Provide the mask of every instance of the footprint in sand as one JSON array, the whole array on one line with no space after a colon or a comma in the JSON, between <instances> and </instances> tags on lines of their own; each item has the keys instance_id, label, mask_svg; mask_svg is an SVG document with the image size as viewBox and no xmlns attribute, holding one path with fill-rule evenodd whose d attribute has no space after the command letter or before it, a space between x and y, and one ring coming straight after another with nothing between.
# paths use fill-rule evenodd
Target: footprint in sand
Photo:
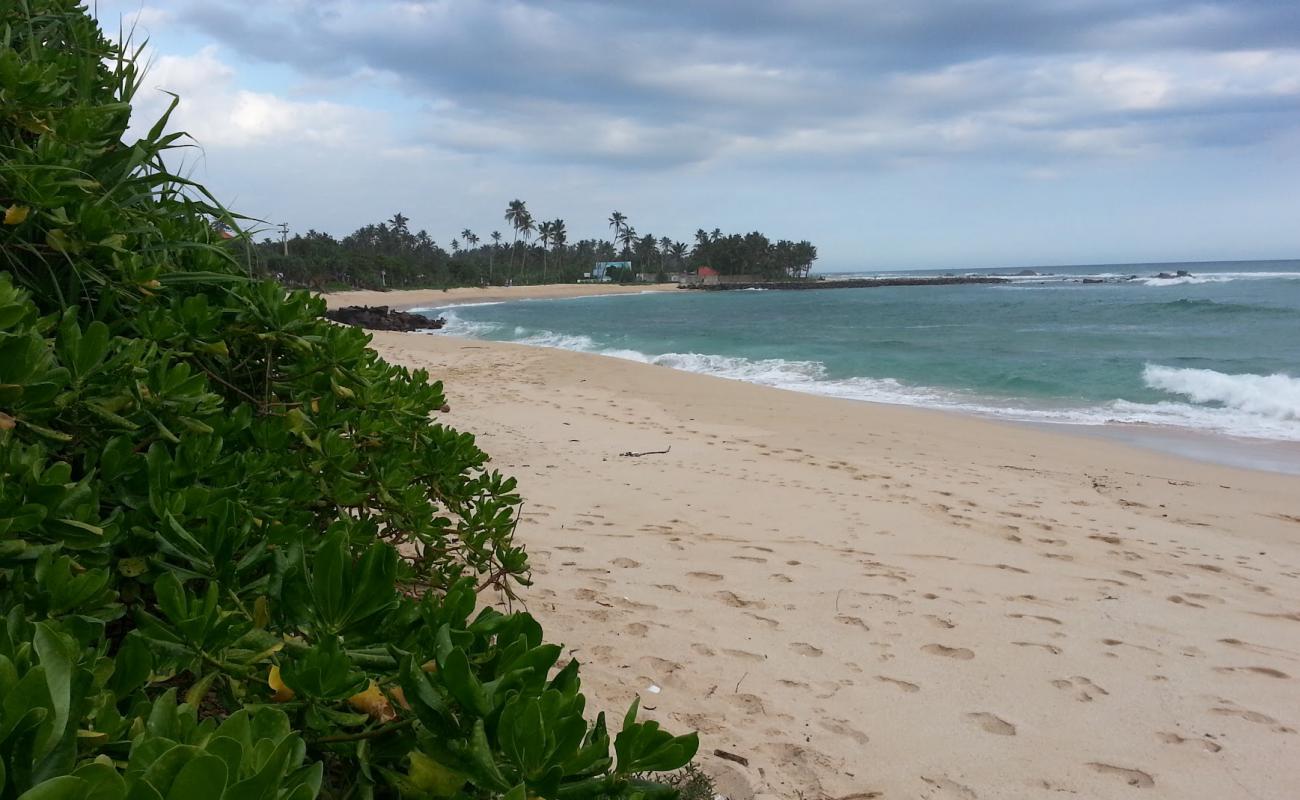
<instances>
[{"instance_id":1,"label":"footprint in sand","mask_svg":"<svg viewBox=\"0 0 1300 800\"><path fill-rule=\"evenodd\" d=\"M973 651L967 648L956 647L958 648L949 647L939 644L929 644L922 647L921 650L929 654L953 658L960 660L969 660L973 659L975 655Z\"/></svg>"},{"instance_id":2,"label":"footprint in sand","mask_svg":"<svg viewBox=\"0 0 1300 800\"><path fill-rule=\"evenodd\" d=\"M937 793L928 796L945 800L978 800L978 795L969 787L942 776L934 778L920 775L921 780L931 787L932 791Z\"/></svg>"},{"instance_id":3,"label":"footprint in sand","mask_svg":"<svg viewBox=\"0 0 1300 800\"><path fill-rule=\"evenodd\" d=\"M1016 646L1041 648L1048 651L1053 655L1060 655L1062 652L1061 648L1050 644L1033 642L1017 641L1011 643Z\"/></svg>"},{"instance_id":4,"label":"footprint in sand","mask_svg":"<svg viewBox=\"0 0 1300 800\"><path fill-rule=\"evenodd\" d=\"M1276 669L1254 666L1246 667L1216 667L1213 671L1224 674L1240 672L1245 672L1280 679L1290 679L1288 674Z\"/></svg>"},{"instance_id":5,"label":"footprint in sand","mask_svg":"<svg viewBox=\"0 0 1300 800\"><path fill-rule=\"evenodd\" d=\"M688 572L687 576L695 579L704 580L715 582L723 580L723 576L715 573L703 572Z\"/></svg>"},{"instance_id":6,"label":"footprint in sand","mask_svg":"<svg viewBox=\"0 0 1300 800\"><path fill-rule=\"evenodd\" d=\"M791 649L802 655L812 657L819 657L823 655L823 650L810 644L803 642L795 642L790 645Z\"/></svg>"},{"instance_id":7,"label":"footprint in sand","mask_svg":"<svg viewBox=\"0 0 1300 800\"><path fill-rule=\"evenodd\" d=\"M1163 743L1179 745L1190 742L1195 743L1200 745L1209 752L1214 753L1220 752L1223 748L1217 743L1205 738L1201 739L1190 739L1182 736L1176 733L1168 732L1160 732L1156 735Z\"/></svg>"},{"instance_id":8,"label":"footprint in sand","mask_svg":"<svg viewBox=\"0 0 1300 800\"><path fill-rule=\"evenodd\" d=\"M879 676L875 676L877 681L891 684L896 686L903 691L907 693L915 693L920 691L920 686L914 683L898 679L877 675Z\"/></svg>"},{"instance_id":9,"label":"footprint in sand","mask_svg":"<svg viewBox=\"0 0 1300 800\"><path fill-rule=\"evenodd\" d=\"M977 724L985 731L992 734L1004 736L1016 736L1016 727L1012 724L991 713L983 712L972 712L965 714L966 718Z\"/></svg>"},{"instance_id":10,"label":"footprint in sand","mask_svg":"<svg viewBox=\"0 0 1300 800\"><path fill-rule=\"evenodd\" d=\"M1098 762L1091 762L1087 765L1099 773L1116 776L1122 779L1130 786L1137 788L1152 788L1155 784L1154 778L1149 774L1141 770L1125 768Z\"/></svg>"},{"instance_id":11,"label":"footprint in sand","mask_svg":"<svg viewBox=\"0 0 1300 800\"><path fill-rule=\"evenodd\" d=\"M756 695L747 693L741 693L728 696L728 700L745 714L753 716L762 715L766 713L762 699Z\"/></svg>"},{"instance_id":12,"label":"footprint in sand","mask_svg":"<svg viewBox=\"0 0 1300 800\"><path fill-rule=\"evenodd\" d=\"M870 631L870 627L860 618L853 616L843 615L839 615L834 619L842 624L854 626L858 627L865 631Z\"/></svg>"},{"instance_id":13,"label":"footprint in sand","mask_svg":"<svg viewBox=\"0 0 1300 800\"><path fill-rule=\"evenodd\" d=\"M1238 707L1219 706L1210 709L1211 713L1223 716L1233 716L1257 724L1272 725L1274 732L1292 734L1296 732L1293 728L1279 723L1279 721L1265 714ZM1231 701L1221 700L1221 702L1230 703Z\"/></svg>"},{"instance_id":14,"label":"footprint in sand","mask_svg":"<svg viewBox=\"0 0 1300 800\"><path fill-rule=\"evenodd\" d=\"M634 560L629 558L620 557L615 559L611 562L614 566L622 568L637 568L641 566L640 562Z\"/></svg>"},{"instance_id":15,"label":"footprint in sand","mask_svg":"<svg viewBox=\"0 0 1300 800\"><path fill-rule=\"evenodd\" d=\"M1016 613L1008 614L1008 617L1015 619L1030 619L1045 622L1050 624L1061 625L1061 621L1055 618L1039 615Z\"/></svg>"},{"instance_id":16,"label":"footprint in sand","mask_svg":"<svg viewBox=\"0 0 1300 800\"><path fill-rule=\"evenodd\" d=\"M1074 676L1068 680L1060 679L1051 681L1051 685L1058 689L1065 690L1072 690L1077 701L1084 702L1092 702L1096 696L1104 696L1109 695L1108 691L1094 683L1086 677Z\"/></svg>"},{"instance_id":17,"label":"footprint in sand","mask_svg":"<svg viewBox=\"0 0 1300 800\"><path fill-rule=\"evenodd\" d=\"M745 600L735 593L730 591L722 591L714 594L714 597L726 605L733 608L747 608L751 607L762 608L766 606L760 601L753 601Z\"/></svg>"},{"instance_id":18,"label":"footprint in sand","mask_svg":"<svg viewBox=\"0 0 1300 800\"><path fill-rule=\"evenodd\" d=\"M869 737L864 733L854 728L845 720L838 720L824 720L819 722L820 726L832 733L850 738L857 742L860 746L868 743Z\"/></svg>"}]
</instances>

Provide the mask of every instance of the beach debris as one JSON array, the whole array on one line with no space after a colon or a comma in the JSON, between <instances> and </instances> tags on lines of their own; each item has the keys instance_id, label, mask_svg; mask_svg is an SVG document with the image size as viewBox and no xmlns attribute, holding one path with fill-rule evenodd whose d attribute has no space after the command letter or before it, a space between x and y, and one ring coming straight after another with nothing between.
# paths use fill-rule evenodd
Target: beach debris
<instances>
[{"instance_id":1,"label":"beach debris","mask_svg":"<svg viewBox=\"0 0 1300 800\"><path fill-rule=\"evenodd\" d=\"M663 690L657 685L652 683L647 687L647 691L653 694L658 694Z\"/></svg>"},{"instance_id":2,"label":"beach debris","mask_svg":"<svg viewBox=\"0 0 1300 800\"><path fill-rule=\"evenodd\" d=\"M671 446L662 450L657 450L637 452L630 451L619 453L620 457L640 457L648 455L663 454L670 452Z\"/></svg>"},{"instance_id":3,"label":"beach debris","mask_svg":"<svg viewBox=\"0 0 1300 800\"><path fill-rule=\"evenodd\" d=\"M348 306L326 311L325 317L332 321L373 330L409 332L413 331L441 329L447 322L443 317L435 319L414 313L393 310L386 306Z\"/></svg>"},{"instance_id":4,"label":"beach debris","mask_svg":"<svg viewBox=\"0 0 1300 800\"><path fill-rule=\"evenodd\" d=\"M716 749L712 752L716 757L739 764L745 767L749 766L748 759L742 756L734 754L724 750Z\"/></svg>"}]
</instances>

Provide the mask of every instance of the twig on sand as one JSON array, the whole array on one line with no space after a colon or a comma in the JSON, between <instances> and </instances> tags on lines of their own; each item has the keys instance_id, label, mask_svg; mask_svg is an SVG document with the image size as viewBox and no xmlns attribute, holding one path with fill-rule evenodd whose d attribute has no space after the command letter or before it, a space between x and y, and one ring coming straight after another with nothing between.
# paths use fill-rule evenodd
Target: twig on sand
<instances>
[{"instance_id":1,"label":"twig on sand","mask_svg":"<svg viewBox=\"0 0 1300 800\"><path fill-rule=\"evenodd\" d=\"M739 764L744 767L748 767L749 763L747 758L719 749L714 749L714 755L719 758Z\"/></svg>"},{"instance_id":2,"label":"twig on sand","mask_svg":"<svg viewBox=\"0 0 1300 800\"><path fill-rule=\"evenodd\" d=\"M656 454L666 454L671 450L671 446L663 450L636 452L629 451L618 454L622 457L639 457Z\"/></svg>"}]
</instances>

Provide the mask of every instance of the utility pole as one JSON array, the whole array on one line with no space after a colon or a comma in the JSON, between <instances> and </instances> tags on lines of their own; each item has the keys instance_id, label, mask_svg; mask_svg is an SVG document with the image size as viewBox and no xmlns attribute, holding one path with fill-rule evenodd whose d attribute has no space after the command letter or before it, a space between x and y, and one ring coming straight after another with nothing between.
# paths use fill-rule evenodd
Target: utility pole
<instances>
[{"instance_id":1,"label":"utility pole","mask_svg":"<svg viewBox=\"0 0 1300 800\"><path fill-rule=\"evenodd\" d=\"M281 233L282 238L283 252L284 256L288 257L288 248L287 243L289 228L288 223L281 223L278 227Z\"/></svg>"}]
</instances>

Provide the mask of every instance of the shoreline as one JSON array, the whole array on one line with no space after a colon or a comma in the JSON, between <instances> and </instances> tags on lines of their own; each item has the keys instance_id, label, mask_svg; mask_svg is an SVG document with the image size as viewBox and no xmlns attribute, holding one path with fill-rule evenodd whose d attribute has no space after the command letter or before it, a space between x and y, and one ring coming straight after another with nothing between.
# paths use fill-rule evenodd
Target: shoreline
<instances>
[{"instance_id":1,"label":"shoreline","mask_svg":"<svg viewBox=\"0 0 1300 800\"><path fill-rule=\"evenodd\" d=\"M356 290L317 293L331 309L351 305L386 306L394 310L405 311L417 308L433 308L490 302L503 302L534 299L563 299L580 297L676 291L678 287L676 283L632 285L591 283L587 284L548 284L507 287L459 287L447 289L426 289L383 291L371 290Z\"/></svg>"},{"instance_id":2,"label":"shoreline","mask_svg":"<svg viewBox=\"0 0 1300 800\"><path fill-rule=\"evenodd\" d=\"M1212 431L1149 423L1120 422L1101 424L1086 422L1058 422L1019 418L951 408L843 397L779 386L772 386L735 378L652 364L646 364L686 374L701 375L804 396L833 398L871 406L913 409L950 415L963 419L972 419L1027 427L1061 435L1114 442L1148 452L1195 462L1288 476L1300 476L1300 443L1286 440L1241 437ZM542 345L473 338L438 332L439 336L473 342L487 342L574 353L636 363L646 363L614 355ZM453 306L458 303L446 303L433 308Z\"/></svg>"},{"instance_id":3,"label":"shoreline","mask_svg":"<svg viewBox=\"0 0 1300 800\"><path fill-rule=\"evenodd\" d=\"M426 368L449 387L447 423L474 434L501 472L518 477L526 508L518 532L541 579L522 598L582 663L591 709L618 709L640 692L646 715L702 733L701 763L732 799L881 793L885 796L926 796L942 789L961 796L1024 797L1059 791L1104 798L1147 786L1152 797L1251 796L1282 799L1300 779L1293 753L1300 721L1293 688L1300 669L1300 522L1294 507L1297 478L1172 458L1125 444L962 415L804 394L587 353L434 335L375 333L374 346L389 361ZM713 757L714 748L745 757L748 767Z\"/></svg>"}]
</instances>

